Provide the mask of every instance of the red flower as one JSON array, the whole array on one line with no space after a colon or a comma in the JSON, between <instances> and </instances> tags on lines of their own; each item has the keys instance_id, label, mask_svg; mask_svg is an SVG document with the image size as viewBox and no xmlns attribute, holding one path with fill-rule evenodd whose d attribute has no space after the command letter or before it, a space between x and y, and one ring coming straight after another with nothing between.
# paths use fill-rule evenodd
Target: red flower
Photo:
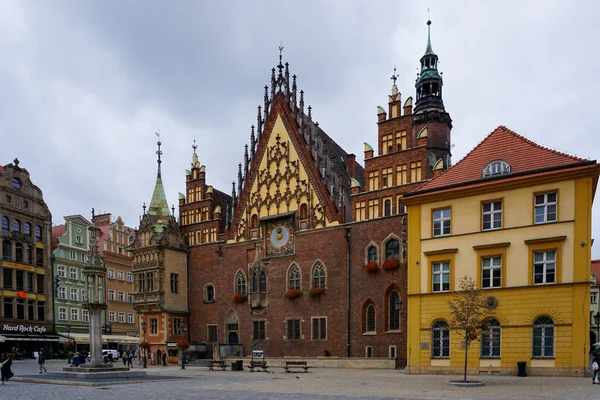
<instances>
[{"instance_id":1,"label":"red flower","mask_svg":"<svg viewBox=\"0 0 600 400\"><path fill-rule=\"evenodd\" d=\"M294 299L302 296L302 293L300 289L292 289L287 292L286 293L286 297L290 299Z\"/></svg>"},{"instance_id":2,"label":"red flower","mask_svg":"<svg viewBox=\"0 0 600 400\"><path fill-rule=\"evenodd\" d=\"M247 299L247 295L243 293L235 293L233 297L233 303L238 304L244 303Z\"/></svg>"},{"instance_id":3,"label":"red flower","mask_svg":"<svg viewBox=\"0 0 600 400\"><path fill-rule=\"evenodd\" d=\"M370 262L365 265L365 269L369 274L373 274L377 272L379 268L378 264L376 262L372 261L373 262Z\"/></svg>"},{"instance_id":4,"label":"red flower","mask_svg":"<svg viewBox=\"0 0 600 400\"><path fill-rule=\"evenodd\" d=\"M188 341L184 340L183 341L179 341L177 344L177 347L181 349L186 349L190 347L190 345Z\"/></svg>"},{"instance_id":5,"label":"red flower","mask_svg":"<svg viewBox=\"0 0 600 400\"><path fill-rule=\"evenodd\" d=\"M310 290L310 296L313 297L319 296L326 293L326 287L320 286L319 287L315 287Z\"/></svg>"},{"instance_id":6,"label":"red flower","mask_svg":"<svg viewBox=\"0 0 600 400\"><path fill-rule=\"evenodd\" d=\"M399 260L394 258L395 259L389 259L385 260L382 266L384 270L394 270L399 268L400 266L400 262Z\"/></svg>"},{"instance_id":7,"label":"red flower","mask_svg":"<svg viewBox=\"0 0 600 400\"><path fill-rule=\"evenodd\" d=\"M23 299L23 298L27 297L28 293L27 293L23 291L18 291L20 292L16 292L16 294L19 298Z\"/></svg>"}]
</instances>

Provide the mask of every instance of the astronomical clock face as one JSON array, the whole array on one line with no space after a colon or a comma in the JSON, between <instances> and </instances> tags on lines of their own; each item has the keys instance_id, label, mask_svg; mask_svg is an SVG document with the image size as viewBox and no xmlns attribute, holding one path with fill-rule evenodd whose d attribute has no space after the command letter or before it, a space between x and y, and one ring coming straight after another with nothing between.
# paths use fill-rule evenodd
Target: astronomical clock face
<instances>
[{"instance_id":1,"label":"astronomical clock face","mask_svg":"<svg viewBox=\"0 0 600 400\"><path fill-rule=\"evenodd\" d=\"M267 256L272 256L290 254L293 252L293 239L292 226L289 220L281 220L268 223L267 228L266 242Z\"/></svg>"}]
</instances>

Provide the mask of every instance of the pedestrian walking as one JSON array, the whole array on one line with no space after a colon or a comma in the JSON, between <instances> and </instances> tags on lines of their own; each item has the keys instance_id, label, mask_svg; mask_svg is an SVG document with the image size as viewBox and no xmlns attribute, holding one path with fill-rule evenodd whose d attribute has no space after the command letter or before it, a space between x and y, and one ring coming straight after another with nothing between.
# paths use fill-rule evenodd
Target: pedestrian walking
<instances>
[{"instance_id":1,"label":"pedestrian walking","mask_svg":"<svg viewBox=\"0 0 600 400\"><path fill-rule=\"evenodd\" d=\"M122 356L122 361L124 366L126 366L128 361L128 355L126 351L123 351Z\"/></svg>"},{"instance_id":2,"label":"pedestrian walking","mask_svg":"<svg viewBox=\"0 0 600 400\"><path fill-rule=\"evenodd\" d=\"M167 356L166 352L167 351L163 352L162 356L162 360L163 366L167 366Z\"/></svg>"},{"instance_id":3,"label":"pedestrian walking","mask_svg":"<svg viewBox=\"0 0 600 400\"><path fill-rule=\"evenodd\" d=\"M45 365L46 358L45 353L43 349L40 349L38 356L39 372L41 375L43 372L47 372Z\"/></svg>"},{"instance_id":4,"label":"pedestrian walking","mask_svg":"<svg viewBox=\"0 0 600 400\"><path fill-rule=\"evenodd\" d=\"M127 355L127 362L129 367L132 368L133 368L133 358L134 356L133 351L129 351L129 353Z\"/></svg>"},{"instance_id":5,"label":"pedestrian walking","mask_svg":"<svg viewBox=\"0 0 600 400\"><path fill-rule=\"evenodd\" d=\"M596 352L595 351L594 356L592 363L593 377L593 384L600 384L599 376L600 370L600 353Z\"/></svg>"},{"instance_id":6,"label":"pedestrian walking","mask_svg":"<svg viewBox=\"0 0 600 400\"><path fill-rule=\"evenodd\" d=\"M9 379L14 375L12 372L11 368L12 364L12 360L7 356L4 356L0 361L1 366L0 369L0 380L2 385L7 384Z\"/></svg>"}]
</instances>

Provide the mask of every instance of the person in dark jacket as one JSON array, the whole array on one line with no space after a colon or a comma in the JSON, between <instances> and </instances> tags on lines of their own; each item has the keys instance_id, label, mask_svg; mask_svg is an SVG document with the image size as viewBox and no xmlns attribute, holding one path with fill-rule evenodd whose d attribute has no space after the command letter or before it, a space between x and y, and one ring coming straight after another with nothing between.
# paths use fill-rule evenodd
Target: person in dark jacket
<instances>
[{"instance_id":1,"label":"person in dark jacket","mask_svg":"<svg viewBox=\"0 0 600 400\"><path fill-rule=\"evenodd\" d=\"M167 355L166 351L164 352L163 352L162 356L162 360L163 366L167 366Z\"/></svg>"},{"instance_id":2,"label":"person in dark jacket","mask_svg":"<svg viewBox=\"0 0 600 400\"><path fill-rule=\"evenodd\" d=\"M12 372L11 368L12 364L12 360L7 356L4 356L0 361L1 364L2 362L2 367L0 370L0 380L2 384L2 385L7 384L9 379L14 375Z\"/></svg>"},{"instance_id":3,"label":"person in dark jacket","mask_svg":"<svg viewBox=\"0 0 600 400\"><path fill-rule=\"evenodd\" d=\"M597 384L600 377L599 375L600 371L600 353L595 351L594 356L594 357L592 361L592 367L595 362L597 368L593 370L593 375L592 380L593 378L593 384Z\"/></svg>"},{"instance_id":4,"label":"person in dark jacket","mask_svg":"<svg viewBox=\"0 0 600 400\"><path fill-rule=\"evenodd\" d=\"M79 359L79 364L85 364L86 362L86 357L84 352L80 352L78 357Z\"/></svg>"},{"instance_id":5,"label":"person in dark jacket","mask_svg":"<svg viewBox=\"0 0 600 400\"><path fill-rule=\"evenodd\" d=\"M43 370L43 372L47 372L47 371L44 364L46 359L45 353L43 349L40 349L38 356L39 372L41 374Z\"/></svg>"}]
</instances>

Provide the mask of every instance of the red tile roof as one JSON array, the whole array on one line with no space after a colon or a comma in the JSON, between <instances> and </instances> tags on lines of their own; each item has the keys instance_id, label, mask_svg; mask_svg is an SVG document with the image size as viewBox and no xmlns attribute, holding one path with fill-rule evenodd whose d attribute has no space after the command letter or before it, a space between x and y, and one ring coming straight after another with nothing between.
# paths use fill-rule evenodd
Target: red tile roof
<instances>
[{"instance_id":1,"label":"red tile roof","mask_svg":"<svg viewBox=\"0 0 600 400\"><path fill-rule=\"evenodd\" d=\"M4 168L1 164L0 167L0 173L2 173Z\"/></svg>"},{"instance_id":2,"label":"red tile roof","mask_svg":"<svg viewBox=\"0 0 600 400\"><path fill-rule=\"evenodd\" d=\"M64 224L62 225L57 225L52 227L52 237L51 248L53 249L57 247L58 239L61 236L65 233L65 226Z\"/></svg>"},{"instance_id":3,"label":"red tile roof","mask_svg":"<svg viewBox=\"0 0 600 400\"><path fill-rule=\"evenodd\" d=\"M489 163L496 160L504 160L511 166L511 174L504 177L510 177L516 174L531 173L554 168L587 164L591 161L566 154L542 146L518 134L503 126L499 126L463 158L456 164L430 181L417 188L413 193L432 190L469 182L485 181L490 178L482 178L483 169Z\"/></svg>"},{"instance_id":4,"label":"red tile roof","mask_svg":"<svg viewBox=\"0 0 600 400\"><path fill-rule=\"evenodd\" d=\"M592 260L591 265L591 271L597 278L597 282L600 282L600 259L598 260Z\"/></svg>"}]
</instances>

